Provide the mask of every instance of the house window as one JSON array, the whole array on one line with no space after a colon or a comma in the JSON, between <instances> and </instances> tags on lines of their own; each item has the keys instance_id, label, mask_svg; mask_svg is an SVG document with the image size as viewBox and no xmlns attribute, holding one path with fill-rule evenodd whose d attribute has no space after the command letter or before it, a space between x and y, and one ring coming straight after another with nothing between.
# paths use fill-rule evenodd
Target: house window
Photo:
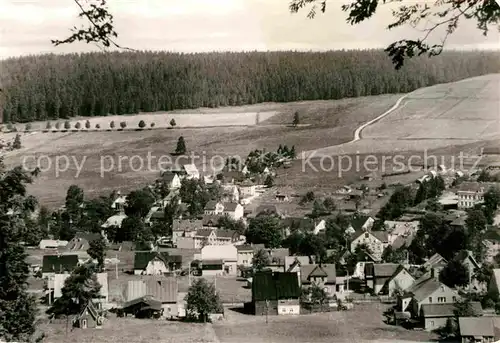
<instances>
[{"instance_id":1,"label":"house window","mask_svg":"<svg viewBox=\"0 0 500 343\"><path fill-rule=\"evenodd\" d=\"M438 297L438 302L441 303L445 303L446 301L446 297Z\"/></svg>"},{"instance_id":2,"label":"house window","mask_svg":"<svg viewBox=\"0 0 500 343\"><path fill-rule=\"evenodd\" d=\"M285 313L286 313L286 308L282 308L282 312Z\"/></svg>"},{"instance_id":3,"label":"house window","mask_svg":"<svg viewBox=\"0 0 500 343\"><path fill-rule=\"evenodd\" d=\"M369 233L365 233L365 238L369 238Z\"/></svg>"},{"instance_id":4,"label":"house window","mask_svg":"<svg viewBox=\"0 0 500 343\"><path fill-rule=\"evenodd\" d=\"M430 323L429 323L431 327L434 327L434 321L430 321Z\"/></svg>"},{"instance_id":5,"label":"house window","mask_svg":"<svg viewBox=\"0 0 500 343\"><path fill-rule=\"evenodd\" d=\"M452 302L456 302L457 301L456 296L453 296L452 298Z\"/></svg>"},{"instance_id":6,"label":"house window","mask_svg":"<svg viewBox=\"0 0 500 343\"><path fill-rule=\"evenodd\" d=\"M85 319L83 319L81 325L82 328L85 329L87 328L87 320Z\"/></svg>"},{"instance_id":7,"label":"house window","mask_svg":"<svg viewBox=\"0 0 500 343\"><path fill-rule=\"evenodd\" d=\"M432 297L429 297L428 300L429 303L432 303Z\"/></svg>"}]
</instances>

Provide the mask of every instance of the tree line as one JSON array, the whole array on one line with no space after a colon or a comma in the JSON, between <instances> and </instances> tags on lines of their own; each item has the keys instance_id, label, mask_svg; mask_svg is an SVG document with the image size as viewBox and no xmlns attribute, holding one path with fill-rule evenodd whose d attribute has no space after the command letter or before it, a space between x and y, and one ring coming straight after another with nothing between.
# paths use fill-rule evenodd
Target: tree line
<instances>
[{"instance_id":1,"label":"tree line","mask_svg":"<svg viewBox=\"0 0 500 343\"><path fill-rule=\"evenodd\" d=\"M120 114L206 107L232 106L265 102L282 102L324 99L335 99L391 93L405 93L420 87L496 72L500 67L500 62L494 52L448 52L432 58L420 57L412 59L401 70L395 71L390 60L382 50L347 51L343 50L326 52L297 52L197 53L193 54L158 52L124 52L57 55L51 54L8 59L1 61L3 90L3 122L27 122L37 120L49 120L66 119L76 116L104 116L110 114Z\"/></svg>"}]
</instances>

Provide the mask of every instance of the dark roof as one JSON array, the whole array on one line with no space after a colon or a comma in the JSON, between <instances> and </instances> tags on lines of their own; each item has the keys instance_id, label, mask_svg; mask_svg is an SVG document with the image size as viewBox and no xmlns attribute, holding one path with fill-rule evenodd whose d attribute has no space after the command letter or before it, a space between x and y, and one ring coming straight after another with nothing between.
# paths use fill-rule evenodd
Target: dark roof
<instances>
[{"instance_id":1,"label":"dark roof","mask_svg":"<svg viewBox=\"0 0 500 343\"><path fill-rule=\"evenodd\" d=\"M198 229L196 232L196 236L204 237L208 237L212 233L213 229Z\"/></svg>"},{"instance_id":2,"label":"dark roof","mask_svg":"<svg viewBox=\"0 0 500 343\"><path fill-rule=\"evenodd\" d=\"M136 252L134 258L134 269L142 269L146 268L148 264L153 258L157 257L161 260L167 264L170 263L182 263L182 256L178 255L170 255L166 253L160 252L149 251L145 252Z\"/></svg>"},{"instance_id":3,"label":"dark roof","mask_svg":"<svg viewBox=\"0 0 500 343\"><path fill-rule=\"evenodd\" d=\"M217 237L224 238L232 238L235 236L239 236L237 232L233 230L219 229L217 229L216 232Z\"/></svg>"},{"instance_id":4,"label":"dark roof","mask_svg":"<svg viewBox=\"0 0 500 343\"><path fill-rule=\"evenodd\" d=\"M146 296L135 299L134 299L124 304L123 308L126 312L128 308L133 307L139 307L141 311L147 310L150 309L157 311L161 311L162 309L162 304L159 300L155 300L150 296Z\"/></svg>"},{"instance_id":5,"label":"dark roof","mask_svg":"<svg viewBox=\"0 0 500 343\"><path fill-rule=\"evenodd\" d=\"M326 284L336 283L336 269L335 264L324 264L320 265L314 264L305 264L300 266L300 275L302 283L306 284L311 282L310 278L319 277L326 277L327 279Z\"/></svg>"},{"instance_id":6,"label":"dark roof","mask_svg":"<svg viewBox=\"0 0 500 343\"><path fill-rule=\"evenodd\" d=\"M240 171L230 170L225 170L220 173L222 176L222 181L225 183L244 181L245 177L244 173Z\"/></svg>"},{"instance_id":7,"label":"dark roof","mask_svg":"<svg viewBox=\"0 0 500 343\"><path fill-rule=\"evenodd\" d=\"M177 174L174 173L170 171L165 171L162 175L162 179L167 182L172 182Z\"/></svg>"},{"instance_id":8,"label":"dark roof","mask_svg":"<svg viewBox=\"0 0 500 343\"><path fill-rule=\"evenodd\" d=\"M451 303L443 303L439 304L422 304L421 310L424 317L449 317L454 316L454 312L456 309L455 304ZM482 308L480 302L471 302L472 309L476 314L480 315L482 312Z\"/></svg>"},{"instance_id":9,"label":"dark roof","mask_svg":"<svg viewBox=\"0 0 500 343\"><path fill-rule=\"evenodd\" d=\"M306 231L314 229L314 223L312 219L308 218L292 217L287 217L289 218L284 218L282 221L282 225L287 228L291 229L304 230Z\"/></svg>"},{"instance_id":10,"label":"dark roof","mask_svg":"<svg viewBox=\"0 0 500 343\"><path fill-rule=\"evenodd\" d=\"M407 293L412 294L414 298L417 302L421 302L423 300L428 296L433 293L437 290L442 286L447 287L434 278L430 277L432 278L427 278L420 281L418 279L407 291Z\"/></svg>"},{"instance_id":11,"label":"dark roof","mask_svg":"<svg viewBox=\"0 0 500 343\"><path fill-rule=\"evenodd\" d=\"M224 203L224 211L227 212L234 212L239 204L235 203Z\"/></svg>"},{"instance_id":12,"label":"dark roof","mask_svg":"<svg viewBox=\"0 0 500 343\"><path fill-rule=\"evenodd\" d=\"M214 260L203 260L202 262L202 266L222 266L224 264L222 259L216 259Z\"/></svg>"},{"instance_id":13,"label":"dark roof","mask_svg":"<svg viewBox=\"0 0 500 343\"><path fill-rule=\"evenodd\" d=\"M259 205L255 211L256 216L257 215L262 214L279 214L279 212L276 206L274 205L266 204L262 204L264 205Z\"/></svg>"},{"instance_id":14,"label":"dark roof","mask_svg":"<svg viewBox=\"0 0 500 343\"><path fill-rule=\"evenodd\" d=\"M363 235L363 234L368 233L370 234L383 243L387 243L388 241L388 233L385 231L373 231L357 230L353 235L351 239L354 240L358 238Z\"/></svg>"},{"instance_id":15,"label":"dark roof","mask_svg":"<svg viewBox=\"0 0 500 343\"><path fill-rule=\"evenodd\" d=\"M475 268L479 268L479 266L474 257L473 256L472 252L465 250L460 250L455 257L456 260L462 262L463 262L468 258L472 261L475 267Z\"/></svg>"},{"instance_id":16,"label":"dark roof","mask_svg":"<svg viewBox=\"0 0 500 343\"><path fill-rule=\"evenodd\" d=\"M211 200L207 202L204 208L206 210L215 210L218 203L217 201Z\"/></svg>"},{"instance_id":17,"label":"dark roof","mask_svg":"<svg viewBox=\"0 0 500 343\"><path fill-rule=\"evenodd\" d=\"M165 217L165 213L162 209L158 209L158 210L154 212L151 216L151 219L164 219Z\"/></svg>"},{"instance_id":18,"label":"dark roof","mask_svg":"<svg viewBox=\"0 0 500 343\"><path fill-rule=\"evenodd\" d=\"M357 216L353 218L350 223L354 230L361 230L362 227L370 217L368 216Z\"/></svg>"},{"instance_id":19,"label":"dark roof","mask_svg":"<svg viewBox=\"0 0 500 343\"><path fill-rule=\"evenodd\" d=\"M71 273L79 263L78 255L43 255L42 272L45 273L49 273L53 272L57 273L66 271Z\"/></svg>"},{"instance_id":20,"label":"dark roof","mask_svg":"<svg viewBox=\"0 0 500 343\"><path fill-rule=\"evenodd\" d=\"M265 249L265 245L263 244L252 244L254 245L248 244L243 244L245 245L240 245L236 246L238 251L253 251L255 252L261 249Z\"/></svg>"},{"instance_id":21,"label":"dark roof","mask_svg":"<svg viewBox=\"0 0 500 343\"><path fill-rule=\"evenodd\" d=\"M183 219L174 219L172 229L173 227L173 231L194 231L203 227L203 220Z\"/></svg>"},{"instance_id":22,"label":"dark roof","mask_svg":"<svg viewBox=\"0 0 500 343\"><path fill-rule=\"evenodd\" d=\"M202 226L212 226L216 227L218 224L221 217L222 219L222 216L220 215L203 215L202 222Z\"/></svg>"},{"instance_id":23,"label":"dark roof","mask_svg":"<svg viewBox=\"0 0 500 343\"><path fill-rule=\"evenodd\" d=\"M299 299L301 291L299 285L297 273L271 272L257 272L254 276L252 282L252 301L261 301L270 300L268 301L283 299Z\"/></svg>"},{"instance_id":24,"label":"dark roof","mask_svg":"<svg viewBox=\"0 0 500 343\"><path fill-rule=\"evenodd\" d=\"M484 239L489 240L495 242L500 242L500 229L497 227L493 226L489 226L484 234Z\"/></svg>"}]
</instances>

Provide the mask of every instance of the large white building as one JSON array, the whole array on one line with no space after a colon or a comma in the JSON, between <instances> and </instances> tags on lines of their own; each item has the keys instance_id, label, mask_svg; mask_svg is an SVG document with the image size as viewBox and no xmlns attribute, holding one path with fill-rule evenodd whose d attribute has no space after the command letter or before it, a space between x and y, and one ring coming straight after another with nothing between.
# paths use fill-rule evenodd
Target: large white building
<instances>
[{"instance_id":1,"label":"large white building","mask_svg":"<svg viewBox=\"0 0 500 343\"><path fill-rule=\"evenodd\" d=\"M495 183L469 182L461 183L457 192L458 198L458 209L466 209L471 208L484 201L484 195L488 189L495 186Z\"/></svg>"}]
</instances>

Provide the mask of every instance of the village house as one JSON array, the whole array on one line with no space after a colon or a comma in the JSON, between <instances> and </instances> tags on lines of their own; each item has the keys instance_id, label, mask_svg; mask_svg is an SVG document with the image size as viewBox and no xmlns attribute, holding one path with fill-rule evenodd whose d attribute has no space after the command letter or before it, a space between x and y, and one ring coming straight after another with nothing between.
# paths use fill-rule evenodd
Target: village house
<instances>
[{"instance_id":1,"label":"village house","mask_svg":"<svg viewBox=\"0 0 500 343\"><path fill-rule=\"evenodd\" d=\"M114 201L112 202L111 207L115 212L116 213L124 213L125 207L127 203L127 196L122 196L119 190L116 194L116 197Z\"/></svg>"},{"instance_id":2,"label":"village house","mask_svg":"<svg viewBox=\"0 0 500 343\"><path fill-rule=\"evenodd\" d=\"M241 198L245 198L254 197L256 194L256 185L250 180L246 180L239 184L239 189L241 194Z\"/></svg>"},{"instance_id":3,"label":"village house","mask_svg":"<svg viewBox=\"0 0 500 343\"><path fill-rule=\"evenodd\" d=\"M223 214L235 220L238 220L244 217L244 210L243 206L237 203L224 203L223 208Z\"/></svg>"},{"instance_id":4,"label":"village house","mask_svg":"<svg viewBox=\"0 0 500 343\"><path fill-rule=\"evenodd\" d=\"M315 285L321 288L325 291L329 298L332 298L336 296L336 293L342 291L342 290L337 287L336 280L336 271L335 264L304 264L300 265L298 277L300 281L299 285L304 288L313 287L311 286Z\"/></svg>"},{"instance_id":5,"label":"village house","mask_svg":"<svg viewBox=\"0 0 500 343\"><path fill-rule=\"evenodd\" d=\"M245 176L242 172L235 170L228 170L228 168L225 168L225 169L221 171L222 172L218 174L216 178L222 186L223 185L234 185L245 180Z\"/></svg>"},{"instance_id":6,"label":"village house","mask_svg":"<svg viewBox=\"0 0 500 343\"><path fill-rule=\"evenodd\" d=\"M300 280L300 269L302 265L308 265L314 263L313 258L308 256L285 256L285 260L284 271L287 272L292 272L297 273L299 277L299 282Z\"/></svg>"},{"instance_id":7,"label":"village house","mask_svg":"<svg viewBox=\"0 0 500 343\"><path fill-rule=\"evenodd\" d=\"M362 229L357 231L353 234L350 246L351 248L351 252L354 253L357 247L361 245L366 245L375 259L380 260L385 249L389 244L389 240L388 233L384 231L371 231L369 228L367 232Z\"/></svg>"},{"instance_id":8,"label":"village house","mask_svg":"<svg viewBox=\"0 0 500 343\"><path fill-rule=\"evenodd\" d=\"M475 273L480 267L480 266L473 256L473 252L466 250L462 250L453 258L460 262L465 266L468 271L468 275L470 276L470 281L468 286L471 288L478 289L480 288L480 284L474 279L472 278Z\"/></svg>"},{"instance_id":9,"label":"village house","mask_svg":"<svg viewBox=\"0 0 500 343\"><path fill-rule=\"evenodd\" d=\"M77 315L73 320L73 326L79 328L83 329L92 328L98 329L102 328L103 323L104 319L103 317L96 308L92 301L88 301L86 306L83 308L82 312Z\"/></svg>"},{"instance_id":10,"label":"village house","mask_svg":"<svg viewBox=\"0 0 500 343\"><path fill-rule=\"evenodd\" d=\"M82 251L86 252L89 248L89 245L91 241L98 240L102 238L102 235L98 233L77 233L73 239L71 239L65 247L65 250L70 251Z\"/></svg>"},{"instance_id":11,"label":"village house","mask_svg":"<svg viewBox=\"0 0 500 343\"><path fill-rule=\"evenodd\" d=\"M373 290L375 294L382 294L391 296L395 296L399 292L403 292L410 288L414 284L415 280L408 270L402 264L386 263L382 263L380 264L367 264L365 268L365 278L368 288L369 286Z\"/></svg>"},{"instance_id":12,"label":"village house","mask_svg":"<svg viewBox=\"0 0 500 343\"><path fill-rule=\"evenodd\" d=\"M237 267L238 257L237 248L232 245L205 245L201 250L201 259L202 267L206 260L212 262L222 260L223 266L223 273L230 275L237 275ZM208 272L206 273L213 274L213 272Z\"/></svg>"},{"instance_id":13,"label":"village house","mask_svg":"<svg viewBox=\"0 0 500 343\"><path fill-rule=\"evenodd\" d=\"M437 329L441 327L445 326L448 319L453 319L455 316L454 312L456 308L455 304L449 303L441 303L439 304L426 304L422 305L420 316L423 325L425 330L430 331ZM480 302L471 302L471 306L473 311L478 314L482 314L482 308Z\"/></svg>"},{"instance_id":14,"label":"village house","mask_svg":"<svg viewBox=\"0 0 500 343\"><path fill-rule=\"evenodd\" d=\"M370 217L370 216L359 215L354 218L351 221L346 231L347 232L353 233L357 231L368 231L372 228L375 221L374 218Z\"/></svg>"},{"instance_id":15,"label":"village house","mask_svg":"<svg viewBox=\"0 0 500 343\"><path fill-rule=\"evenodd\" d=\"M398 297L398 307L404 312L410 312L413 317L419 317L421 306L425 304L437 304L456 303L460 298L460 297L457 291L441 283L435 277L432 273L430 278L424 277L418 280L402 295Z\"/></svg>"},{"instance_id":16,"label":"village house","mask_svg":"<svg viewBox=\"0 0 500 343\"><path fill-rule=\"evenodd\" d=\"M49 303L49 305L54 301L62 296L62 289L67 278L72 275L69 273L56 273L48 278L47 283L47 292ZM108 276L109 275L105 272L101 273L96 273L96 277L98 282L100 286L99 294L98 298L92 299L93 304L97 310L101 310L105 308L108 303L109 299Z\"/></svg>"},{"instance_id":17,"label":"village house","mask_svg":"<svg viewBox=\"0 0 500 343\"><path fill-rule=\"evenodd\" d=\"M221 203L213 200L209 200L211 201L208 201L204 208L204 214L207 215L222 215L224 212L224 205Z\"/></svg>"},{"instance_id":18,"label":"village house","mask_svg":"<svg viewBox=\"0 0 500 343\"><path fill-rule=\"evenodd\" d=\"M297 231L305 233L312 233L316 235L320 233L325 231L326 224L325 220L316 221L312 219L308 218L300 217L285 217L281 222L283 230L285 237L289 236L292 232Z\"/></svg>"},{"instance_id":19,"label":"village house","mask_svg":"<svg viewBox=\"0 0 500 343\"><path fill-rule=\"evenodd\" d=\"M300 314L300 300L301 289L298 282L298 277L296 273L274 272L258 272L253 276L252 289L252 308L255 315L295 315Z\"/></svg>"},{"instance_id":20,"label":"village house","mask_svg":"<svg viewBox=\"0 0 500 343\"><path fill-rule=\"evenodd\" d=\"M118 213L109 217L101 226L104 229L111 228L109 227L114 227L121 228L121 227L123 220L127 218L127 215L123 213Z\"/></svg>"},{"instance_id":21,"label":"village house","mask_svg":"<svg viewBox=\"0 0 500 343\"><path fill-rule=\"evenodd\" d=\"M180 268L182 264L182 256L178 255L170 255L166 253L157 252L153 251L144 251L140 252L135 252L134 261L134 275L162 275L166 273L171 272Z\"/></svg>"},{"instance_id":22,"label":"village house","mask_svg":"<svg viewBox=\"0 0 500 343\"><path fill-rule=\"evenodd\" d=\"M202 263L202 275L205 276L211 276L224 275L224 261L221 259L217 259L215 260L204 260Z\"/></svg>"},{"instance_id":23,"label":"village house","mask_svg":"<svg viewBox=\"0 0 500 343\"><path fill-rule=\"evenodd\" d=\"M443 258L440 254L436 253L430 257L422 266L428 272L424 275L431 276L431 273L434 273L435 277L439 277L439 274L443 268L448 264L447 260Z\"/></svg>"},{"instance_id":24,"label":"village house","mask_svg":"<svg viewBox=\"0 0 500 343\"><path fill-rule=\"evenodd\" d=\"M155 300L161 303L163 317L172 318L179 317L178 304L178 280L172 277L153 277L151 278L147 278L143 280L129 280L127 287L127 301L131 301L146 296L150 296Z\"/></svg>"},{"instance_id":25,"label":"village house","mask_svg":"<svg viewBox=\"0 0 500 343\"><path fill-rule=\"evenodd\" d=\"M178 239L182 237L191 237L191 239L195 235L197 230L203 228L203 220L183 219L174 219L172 226L172 241L175 247L177 245Z\"/></svg>"},{"instance_id":26,"label":"village house","mask_svg":"<svg viewBox=\"0 0 500 343\"><path fill-rule=\"evenodd\" d=\"M149 318L153 317L158 318L160 317L163 311L162 304L160 301L155 300L152 296L147 295L142 297L131 300L122 305L122 309L125 316L130 314L138 318Z\"/></svg>"},{"instance_id":27,"label":"village house","mask_svg":"<svg viewBox=\"0 0 500 343\"><path fill-rule=\"evenodd\" d=\"M65 247L68 243L68 241L62 240L44 239L40 241L39 245L39 249L44 250L56 250L56 249Z\"/></svg>"},{"instance_id":28,"label":"village house","mask_svg":"<svg viewBox=\"0 0 500 343\"><path fill-rule=\"evenodd\" d=\"M166 171L162 173L161 178L163 182L165 182L169 189L169 190L173 190L180 189L181 185L181 180L177 174L170 171Z\"/></svg>"},{"instance_id":29,"label":"village house","mask_svg":"<svg viewBox=\"0 0 500 343\"><path fill-rule=\"evenodd\" d=\"M267 249L270 259L270 264L266 267L272 271L277 272L284 272L285 270L285 261L286 257L290 256L290 252L288 248L277 248L273 249Z\"/></svg>"},{"instance_id":30,"label":"village house","mask_svg":"<svg viewBox=\"0 0 500 343\"><path fill-rule=\"evenodd\" d=\"M224 200L231 203L238 203L240 199L240 194L237 186L235 185L223 185L222 187L224 195L223 200Z\"/></svg>"},{"instance_id":31,"label":"village house","mask_svg":"<svg viewBox=\"0 0 500 343\"><path fill-rule=\"evenodd\" d=\"M193 237L193 249L200 249L206 245L230 245L234 244L240 240L240 236L237 232L233 230L229 230L213 228L204 228L196 231L196 233Z\"/></svg>"},{"instance_id":32,"label":"village house","mask_svg":"<svg viewBox=\"0 0 500 343\"><path fill-rule=\"evenodd\" d=\"M78 266L79 262L78 255L44 255L42 265L42 278L46 278L56 275L54 274L72 273L74 269Z\"/></svg>"},{"instance_id":33,"label":"village house","mask_svg":"<svg viewBox=\"0 0 500 343\"><path fill-rule=\"evenodd\" d=\"M494 320L490 317L460 317L458 320L461 343L491 343L495 341L495 336L499 337L498 334L495 334L496 329L494 324Z\"/></svg>"},{"instance_id":34,"label":"village house","mask_svg":"<svg viewBox=\"0 0 500 343\"><path fill-rule=\"evenodd\" d=\"M394 247L395 243L399 243L396 241L401 238L406 239L415 235L418 230L419 226L419 221L412 221L408 222L400 221L390 221L386 220L388 221L384 221L385 230L389 233L389 244Z\"/></svg>"},{"instance_id":35,"label":"village house","mask_svg":"<svg viewBox=\"0 0 500 343\"><path fill-rule=\"evenodd\" d=\"M181 167L182 172L182 176L186 178L187 179L198 179L200 178L200 174L197 168L194 164L183 164Z\"/></svg>"},{"instance_id":36,"label":"village house","mask_svg":"<svg viewBox=\"0 0 500 343\"><path fill-rule=\"evenodd\" d=\"M253 265L252 261L255 253L259 250L261 249L265 249L265 248L264 244L242 244L244 245L240 245L236 246L237 250L238 257L237 258L237 262L238 266L241 266L250 267Z\"/></svg>"},{"instance_id":37,"label":"village house","mask_svg":"<svg viewBox=\"0 0 500 343\"><path fill-rule=\"evenodd\" d=\"M275 200L279 202L287 202L289 201L289 197L285 194L283 194L279 193L275 195Z\"/></svg>"},{"instance_id":38,"label":"village house","mask_svg":"<svg viewBox=\"0 0 500 343\"><path fill-rule=\"evenodd\" d=\"M494 183L470 182L462 182L459 186L457 193L459 199L458 206L459 209L466 209L471 208L478 204L482 203L484 200L484 195L490 187L496 186Z\"/></svg>"}]
</instances>

